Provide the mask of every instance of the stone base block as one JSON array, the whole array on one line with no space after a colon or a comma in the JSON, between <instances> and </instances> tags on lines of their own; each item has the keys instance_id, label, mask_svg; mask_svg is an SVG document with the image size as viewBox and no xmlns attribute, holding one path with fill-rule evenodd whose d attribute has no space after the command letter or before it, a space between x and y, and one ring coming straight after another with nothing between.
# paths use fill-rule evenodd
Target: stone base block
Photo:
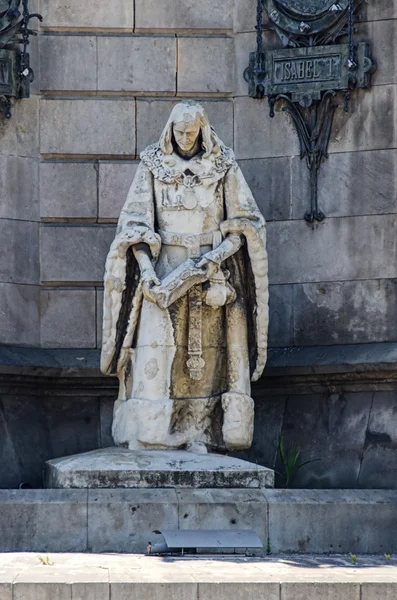
<instances>
[{"instance_id":1,"label":"stone base block","mask_svg":"<svg viewBox=\"0 0 397 600\"><path fill-rule=\"evenodd\" d=\"M45 479L47 488L224 488L274 488L274 472L270 469L231 457L215 454L197 454L185 451L157 450L129 450L119 447L113 447L48 461L45 466Z\"/></svg>"}]
</instances>

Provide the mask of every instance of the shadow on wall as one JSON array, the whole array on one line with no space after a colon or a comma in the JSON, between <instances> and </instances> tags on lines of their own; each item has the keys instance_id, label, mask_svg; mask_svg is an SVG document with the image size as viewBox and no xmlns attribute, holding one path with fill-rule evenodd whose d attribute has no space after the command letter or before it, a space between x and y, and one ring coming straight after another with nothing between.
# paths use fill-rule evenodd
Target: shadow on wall
<instances>
[{"instance_id":1,"label":"shadow on wall","mask_svg":"<svg viewBox=\"0 0 397 600\"><path fill-rule=\"evenodd\" d=\"M253 389L256 402L256 416L254 442L250 451L236 453L238 457L283 471L278 451L278 433L281 432L286 449L300 447L300 462L316 460L299 470L290 487L305 488L376 488L380 489L397 488L397 392L358 392L346 394L271 395L261 391L260 384ZM17 488L22 482L34 487L42 487L43 464L48 459L74 454L112 445L111 428L113 401L111 397L82 397L10 395L3 394L0 399L0 488ZM284 481L278 476L277 486L283 487Z\"/></svg>"}]
</instances>

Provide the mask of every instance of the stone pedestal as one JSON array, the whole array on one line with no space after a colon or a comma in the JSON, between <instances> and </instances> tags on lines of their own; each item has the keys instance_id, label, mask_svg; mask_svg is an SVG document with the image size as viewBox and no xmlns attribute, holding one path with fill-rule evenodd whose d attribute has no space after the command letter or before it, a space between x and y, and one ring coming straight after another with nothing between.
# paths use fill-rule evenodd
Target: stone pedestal
<instances>
[{"instance_id":1,"label":"stone pedestal","mask_svg":"<svg viewBox=\"0 0 397 600\"><path fill-rule=\"evenodd\" d=\"M45 466L45 479L47 488L189 488L274 488L274 472L270 469L231 457L215 454L196 454L185 451L155 450L130 450L120 447L113 447L48 461Z\"/></svg>"}]
</instances>

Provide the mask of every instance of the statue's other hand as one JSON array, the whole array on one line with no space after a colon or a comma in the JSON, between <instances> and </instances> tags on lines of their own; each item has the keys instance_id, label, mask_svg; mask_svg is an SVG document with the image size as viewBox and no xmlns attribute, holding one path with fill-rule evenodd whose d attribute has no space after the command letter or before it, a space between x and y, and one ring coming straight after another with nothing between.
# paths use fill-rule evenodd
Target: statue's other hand
<instances>
[{"instance_id":1,"label":"statue's other hand","mask_svg":"<svg viewBox=\"0 0 397 600\"><path fill-rule=\"evenodd\" d=\"M204 256L196 265L196 268L202 269L205 273L207 278L210 279L214 276L219 269L219 265L213 261L212 261Z\"/></svg>"},{"instance_id":2,"label":"statue's other hand","mask_svg":"<svg viewBox=\"0 0 397 600\"><path fill-rule=\"evenodd\" d=\"M153 271L142 276L143 286L142 284L142 289L144 296L149 302L156 303L157 299L155 294L153 292L156 286L162 285L160 281L153 270Z\"/></svg>"}]
</instances>

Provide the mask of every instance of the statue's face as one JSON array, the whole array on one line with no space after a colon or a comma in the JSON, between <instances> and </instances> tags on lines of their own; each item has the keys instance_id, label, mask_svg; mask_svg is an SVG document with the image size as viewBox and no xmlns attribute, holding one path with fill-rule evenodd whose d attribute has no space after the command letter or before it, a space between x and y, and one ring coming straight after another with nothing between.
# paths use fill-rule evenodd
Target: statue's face
<instances>
[{"instance_id":1,"label":"statue's face","mask_svg":"<svg viewBox=\"0 0 397 600\"><path fill-rule=\"evenodd\" d=\"M200 131L200 126L196 119L188 122L182 121L174 124L173 129L174 138L179 147L183 152L187 152L191 151L194 147Z\"/></svg>"}]
</instances>

